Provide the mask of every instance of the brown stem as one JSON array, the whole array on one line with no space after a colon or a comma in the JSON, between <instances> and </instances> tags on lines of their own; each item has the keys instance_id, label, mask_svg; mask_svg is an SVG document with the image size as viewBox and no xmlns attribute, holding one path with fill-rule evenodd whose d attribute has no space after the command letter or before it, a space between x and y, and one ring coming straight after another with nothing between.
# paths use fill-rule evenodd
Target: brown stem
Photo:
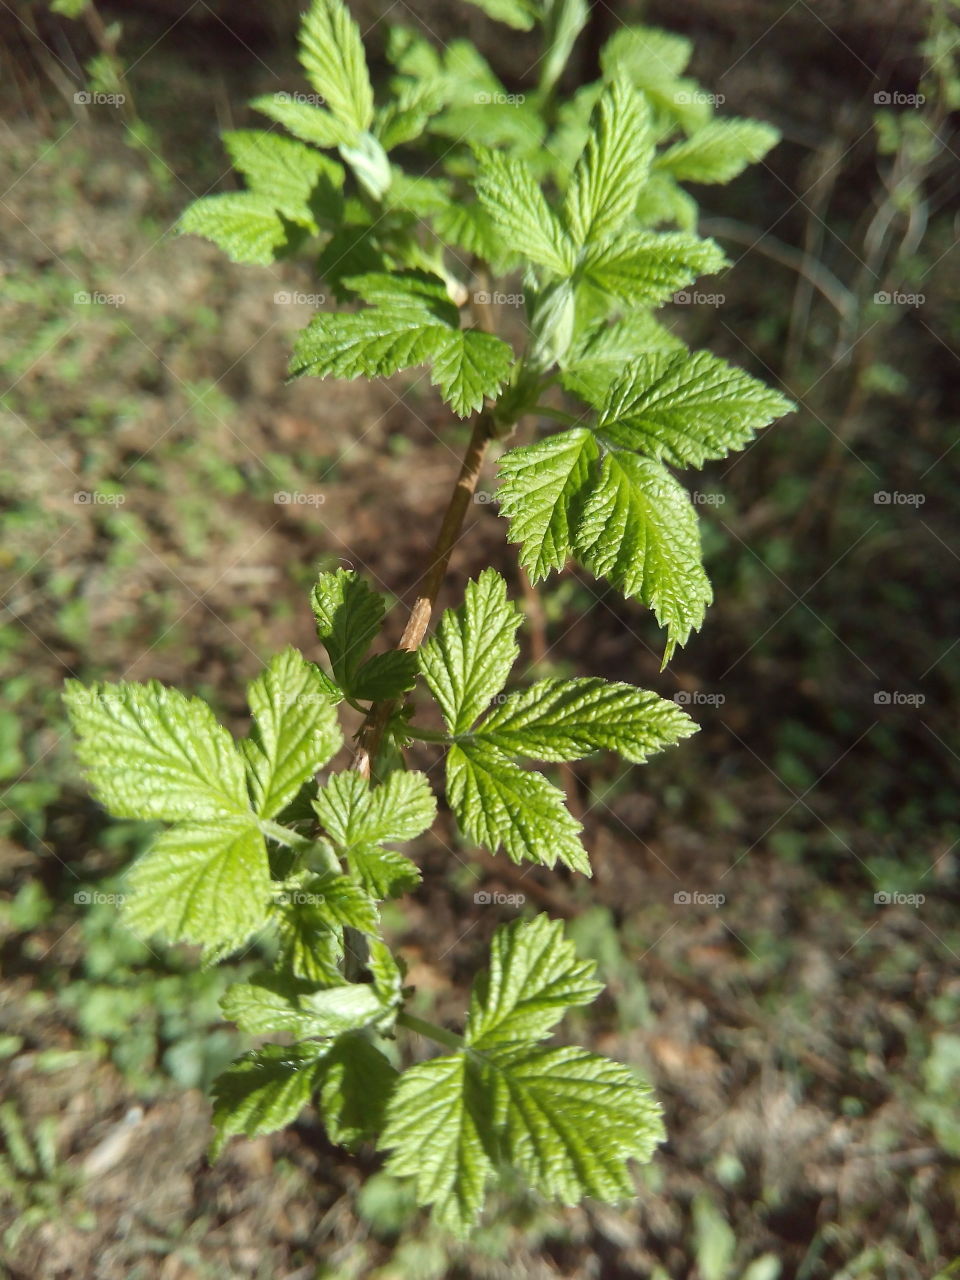
<instances>
[{"instance_id":1,"label":"brown stem","mask_svg":"<svg viewBox=\"0 0 960 1280\"><path fill-rule=\"evenodd\" d=\"M458 539L469 506L475 492L483 460L494 430L491 411L485 410L476 419L457 481L450 498L428 566L399 644L400 648L411 652L417 649L425 637L453 549ZM370 709L357 735L357 742L352 767L369 779L388 724L397 704L397 699L375 703Z\"/></svg>"}]
</instances>

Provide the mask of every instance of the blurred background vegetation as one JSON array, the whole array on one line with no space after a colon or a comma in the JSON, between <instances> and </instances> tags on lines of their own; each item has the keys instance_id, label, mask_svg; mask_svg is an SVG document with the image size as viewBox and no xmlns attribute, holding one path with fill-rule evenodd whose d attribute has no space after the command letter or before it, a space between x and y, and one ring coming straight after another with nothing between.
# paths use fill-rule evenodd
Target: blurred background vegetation
<instances>
[{"instance_id":1,"label":"blurred background vegetation","mask_svg":"<svg viewBox=\"0 0 960 1280\"><path fill-rule=\"evenodd\" d=\"M703 732L643 770L589 760L566 777L597 869L593 882L514 867L464 846L443 814L443 845L423 839L424 888L387 918L425 1012L454 1019L495 925L518 910L562 914L610 987L576 1034L648 1072L666 1105L669 1143L639 1178L635 1205L553 1211L507 1186L477 1241L461 1249L430 1233L371 1152L354 1161L328 1145L309 1114L287 1134L234 1144L214 1169L206 1164L208 1080L242 1047L216 1004L232 973L199 970L192 954L153 951L118 924L122 872L152 834L141 824L110 824L86 795L70 750L58 694L64 677L162 679L203 694L237 727L243 682L287 640L315 653L305 590L318 568L346 562L408 599L466 440L422 382L283 384L288 348L313 306L274 300L317 290L304 262L243 269L170 229L189 199L232 183L218 132L254 122L245 104L253 94L303 87L295 60L296 3L160 0L123 4L11 0L0 9L3 330L0 334L0 572L3 578L0 853L0 1082L0 1270L14 1277L468 1277L923 1278L960 1272L960 949L956 719L960 664L957 517L959 9L947 0L730 0L595 4L565 87L593 77L600 43L624 21L660 25L694 39L693 72L731 114L759 116L782 129L782 145L728 188L702 188L703 229L724 244L735 268L662 314L671 329L785 388L801 406L748 450L694 478L717 600L702 634L659 675L658 634L644 610L571 571L528 602L527 660L541 674L579 671L632 681L684 700ZM461 3L354 0L379 74L390 24L475 40L513 93L530 83L535 47ZM495 504L477 503L453 564L448 603L467 575L492 562L524 593ZM277 504L278 490L321 495L313 504ZM720 907L682 900L722 894Z\"/></svg>"}]
</instances>

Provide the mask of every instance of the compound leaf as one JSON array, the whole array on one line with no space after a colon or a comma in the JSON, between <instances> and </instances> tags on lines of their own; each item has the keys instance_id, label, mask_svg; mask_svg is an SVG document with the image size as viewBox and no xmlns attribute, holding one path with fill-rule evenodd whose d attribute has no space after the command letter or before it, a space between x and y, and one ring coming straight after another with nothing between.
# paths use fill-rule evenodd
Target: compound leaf
<instances>
[{"instance_id":1,"label":"compound leaf","mask_svg":"<svg viewBox=\"0 0 960 1280\"><path fill-rule=\"evenodd\" d=\"M589 491L594 464L599 460L600 452L592 432L584 428L574 428L551 436L535 444L510 450L500 459L499 511L510 520L509 539L521 544L520 561L533 583L546 577L551 570L563 568L571 551L574 532L579 521L579 512Z\"/></svg>"},{"instance_id":2,"label":"compound leaf","mask_svg":"<svg viewBox=\"0 0 960 1280\"><path fill-rule=\"evenodd\" d=\"M565 203L565 218L572 238L578 246L604 241L621 229L633 215L639 194L647 178L655 149L648 110L642 95L622 78L616 78L601 94L595 109L588 143L573 172Z\"/></svg>"},{"instance_id":3,"label":"compound leaf","mask_svg":"<svg viewBox=\"0 0 960 1280\"><path fill-rule=\"evenodd\" d=\"M757 120L729 118L707 122L690 137L671 146L656 158L656 167L669 173L677 180L705 183L726 183L743 171L747 165L761 160L780 139L779 131L769 124Z\"/></svg>"},{"instance_id":4,"label":"compound leaf","mask_svg":"<svg viewBox=\"0 0 960 1280\"><path fill-rule=\"evenodd\" d=\"M718 459L744 446L760 428L792 409L791 402L751 376L707 352L645 355L633 361L610 387L597 422L597 430L621 446L636 449L675 465L701 466L707 459Z\"/></svg>"},{"instance_id":5,"label":"compound leaf","mask_svg":"<svg viewBox=\"0 0 960 1280\"><path fill-rule=\"evenodd\" d=\"M254 808L261 817L273 818L292 800L305 782L329 761L342 744L342 735L337 724L331 693L338 698L339 692L315 665L306 661L297 650L289 647L273 658L265 672L249 685L248 698L256 723L255 734L243 745Z\"/></svg>"},{"instance_id":6,"label":"compound leaf","mask_svg":"<svg viewBox=\"0 0 960 1280\"><path fill-rule=\"evenodd\" d=\"M161 834L147 853L131 868L130 879L133 895L124 905L126 921L140 935L162 934L172 942L202 943L209 952L240 944L267 921L271 885L265 842L257 828L241 818L223 817L211 823L183 822Z\"/></svg>"},{"instance_id":7,"label":"compound leaf","mask_svg":"<svg viewBox=\"0 0 960 1280\"><path fill-rule=\"evenodd\" d=\"M156 682L83 685L72 680L67 682L64 698L77 739L77 752L98 799L115 817L172 820L185 819L211 820L232 815L250 814L242 760L229 733L218 724L208 704Z\"/></svg>"},{"instance_id":8,"label":"compound leaf","mask_svg":"<svg viewBox=\"0 0 960 1280\"><path fill-rule=\"evenodd\" d=\"M338 0L313 0L300 28L300 61L312 86L325 101L336 118L358 133L368 129L374 117L373 95L361 35L345 4Z\"/></svg>"},{"instance_id":9,"label":"compound leaf","mask_svg":"<svg viewBox=\"0 0 960 1280\"><path fill-rule=\"evenodd\" d=\"M575 249L559 220L550 208L538 184L523 162L493 151L484 151L482 155L476 186L481 201L503 241L513 251L561 276L571 274L575 261Z\"/></svg>"},{"instance_id":10,"label":"compound leaf","mask_svg":"<svg viewBox=\"0 0 960 1280\"><path fill-rule=\"evenodd\" d=\"M588 857L579 837L581 827L566 807L564 794L539 773L519 767L495 747L481 740L463 740L449 749L446 762L447 798L463 833L493 854L502 847L513 862L532 861L552 868L558 860L573 869L591 875Z\"/></svg>"},{"instance_id":11,"label":"compound leaf","mask_svg":"<svg viewBox=\"0 0 960 1280\"><path fill-rule=\"evenodd\" d=\"M638 596L654 613L669 637L663 659L665 665L677 644L685 643L691 631L699 628L713 595L701 561L699 531L695 511L685 490L658 461L616 451L604 457L597 483L584 505L575 545L577 559L597 577L605 577L627 597Z\"/></svg>"},{"instance_id":12,"label":"compound leaf","mask_svg":"<svg viewBox=\"0 0 960 1280\"><path fill-rule=\"evenodd\" d=\"M600 748L614 751L627 760L637 764L696 732L696 726L675 702L628 684L591 678L545 679L508 696L482 724L475 735L506 753L548 761L576 760Z\"/></svg>"}]
</instances>

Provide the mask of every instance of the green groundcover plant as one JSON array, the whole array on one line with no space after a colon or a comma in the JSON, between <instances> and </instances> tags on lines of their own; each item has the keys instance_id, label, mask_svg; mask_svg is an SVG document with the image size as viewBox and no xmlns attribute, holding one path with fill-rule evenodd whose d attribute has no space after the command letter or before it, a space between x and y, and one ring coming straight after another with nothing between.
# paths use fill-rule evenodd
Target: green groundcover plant
<instances>
[{"instance_id":1,"label":"green groundcover plant","mask_svg":"<svg viewBox=\"0 0 960 1280\"><path fill-rule=\"evenodd\" d=\"M549 777L519 761L568 762L605 750L638 764L696 730L682 709L652 692L599 678L544 679L506 694L521 616L498 572L486 568L428 636L433 608L489 442L507 441L523 418L552 429L501 454L498 499L522 565L535 583L573 561L651 609L665 634L664 661L700 627L711 599L693 503L673 471L723 457L791 407L782 396L713 355L689 350L654 319L655 309L697 279L726 265L717 244L696 235L697 207L681 182L724 183L767 152L778 135L763 122L713 118L713 100L683 73L691 50L685 38L642 27L620 29L601 51L602 78L563 98L557 87L587 13L585 0L475 0L493 19L544 33L537 89L512 95L472 44L457 40L442 50L402 26L390 29L387 53L394 71L384 102L376 101L358 28L341 0L314 0L300 31L300 59L313 93L264 96L252 104L272 126L226 133L225 145L247 189L198 199L182 216L182 230L208 237L237 262L264 264L306 252L341 309L320 310L294 344L291 375L372 379L424 364L452 414L473 421L463 465L399 647L377 646L387 602L355 571L321 573L311 596L325 668L288 647L249 685L250 734L236 742L203 701L157 683L69 684L66 701L92 791L113 815L168 824L131 872L125 919L137 933L200 946L211 963L268 936L276 942L274 967L228 989L223 1012L259 1042L215 1083L215 1155L233 1135L256 1135L288 1125L312 1101L332 1141L348 1146L375 1140L393 1174L413 1180L419 1202L459 1235L474 1226L497 1172L510 1166L536 1191L569 1205L588 1195L615 1202L633 1194L630 1160L647 1161L664 1135L658 1103L632 1068L576 1046L547 1042L567 1010L593 1002L601 988L560 925L543 915L502 925L493 937L487 969L475 976L462 1036L410 1013L403 964L381 936L380 904L417 888L421 871L398 847L430 829L437 803L425 773L406 769L403 749L419 738L445 750L445 797L465 841L512 859L591 874L579 824ZM400 1030L431 1038L443 1052L400 1072L394 1042ZM336 772L327 768L344 744L336 708L344 703L364 714L351 762ZM524 297L523 319L499 325L495 281ZM445 729L428 728L408 696L415 690L437 702Z\"/></svg>"}]
</instances>

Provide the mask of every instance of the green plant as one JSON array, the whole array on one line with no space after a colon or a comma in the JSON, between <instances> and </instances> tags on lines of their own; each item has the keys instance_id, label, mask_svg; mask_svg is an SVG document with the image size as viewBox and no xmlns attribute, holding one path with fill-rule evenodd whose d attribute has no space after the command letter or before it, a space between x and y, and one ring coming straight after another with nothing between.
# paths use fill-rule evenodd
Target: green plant
<instances>
[{"instance_id":1,"label":"green plant","mask_svg":"<svg viewBox=\"0 0 960 1280\"><path fill-rule=\"evenodd\" d=\"M455 415L475 419L459 476L399 647L372 654L387 602L352 570L321 574L311 598L329 673L287 648L250 684L251 735L235 742L204 702L158 684L69 685L66 697L84 764L97 797L115 815L170 824L132 871L125 919L139 933L200 945L212 963L271 930L277 941L275 965L227 991L222 1010L252 1036L286 1035L243 1056L215 1084L216 1153L231 1136L278 1129L314 1099L331 1140L349 1146L376 1136L393 1175L412 1179L417 1201L460 1234L474 1225L496 1170L514 1167L537 1192L570 1204L587 1194L614 1201L632 1194L629 1159L647 1160L663 1135L659 1106L633 1069L579 1047L544 1044L567 1010L591 1003L602 989L558 923L541 916L497 929L487 969L475 977L462 1036L410 1013L403 966L381 935L379 904L416 888L421 872L395 845L417 839L432 824L437 804L425 774L405 769L403 751L415 739L444 748L447 801L466 840L512 858L590 874L589 858L560 788L516 759L565 762L608 749L637 764L696 730L677 704L630 685L593 678L548 678L506 694L521 616L497 571L484 570L426 640L434 605L490 442L507 440L524 418L559 421L563 429L503 454L499 498L522 564L535 582L572 559L650 607L666 633L664 661L701 625L710 597L693 502L670 470L725 456L790 405L783 397L707 352L689 353L651 314L678 289L724 264L717 246L693 233L697 209L679 181L725 182L772 146L777 134L763 123L712 119L710 99L682 74L690 49L684 39L641 28L620 31L603 50L603 79L558 103L556 85L587 11L579 1L485 0L484 9L519 28L542 22L547 37L541 84L528 98L510 95L472 45L454 41L442 55L409 31L391 31L389 54L397 72L387 104L376 106L358 30L340 0L314 0L301 29L301 60L315 95L261 97L253 104L295 136L235 130L224 140L247 191L201 198L184 213L182 229L208 236L238 262L266 263L320 241L319 276L353 310L319 311L294 347L292 374L374 378L423 364ZM400 1028L433 1039L445 1052L398 1073L388 1044ZM316 780L344 743L334 708L343 702L364 714L351 766ZM496 279L520 270L526 319L498 325ZM440 708L444 729L425 724L406 699L419 680ZM556 403L561 387L579 402L575 412ZM390 158L407 147L409 172Z\"/></svg>"}]
</instances>

